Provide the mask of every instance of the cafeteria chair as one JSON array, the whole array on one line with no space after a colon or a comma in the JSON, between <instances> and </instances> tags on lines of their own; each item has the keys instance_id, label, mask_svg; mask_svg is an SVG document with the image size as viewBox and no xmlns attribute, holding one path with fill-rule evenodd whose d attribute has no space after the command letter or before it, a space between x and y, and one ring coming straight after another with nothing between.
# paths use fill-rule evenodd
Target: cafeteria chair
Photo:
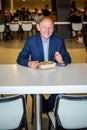
<instances>
[{"instance_id":1,"label":"cafeteria chair","mask_svg":"<svg viewBox=\"0 0 87 130\"><path fill-rule=\"evenodd\" d=\"M25 95L26 105L27 103L27 96L29 95L25 94ZM3 98L4 96L2 93L0 96Z\"/></svg>"},{"instance_id":2,"label":"cafeteria chair","mask_svg":"<svg viewBox=\"0 0 87 130\"><path fill-rule=\"evenodd\" d=\"M14 39L17 38L18 40L18 34L19 36L18 32L19 33L20 26L18 22L10 22L9 24L9 28L11 32Z\"/></svg>"},{"instance_id":3,"label":"cafeteria chair","mask_svg":"<svg viewBox=\"0 0 87 130\"><path fill-rule=\"evenodd\" d=\"M21 130L25 128L25 130L28 130L27 120L26 111L26 106L25 99L23 95L14 95L16 96L12 96L1 98L0 99L0 130Z\"/></svg>"},{"instance_id":4,"label":"cafeteria chair","mask_svg":"<svg viewBox=\"0 0 87 130\"><path fill-rule=\"evenodd\" d=\"M25 33L26 33L27 37L29 36L29 32L32 32L32 23L28 22L22 22L21 25L22 30L24 33L22 33L22 39L24 34Z\"/></svg>"},{"instance_id":5,"label":"cafeteria chair","mask_svg":"<svg viewBox=\"0 0 87 130\"><path fill-rule=\"evenodd\" d=\"M83 23L82 22L80 23L71 23L72 31L72 38L74 38L74 37L77 32L81 32L83 28Z\"/></svg>"},{"instance_id":6,"label":"cafeteria chair","mask_svg":"<svg viewBox=\"0 0 87 130\"><path fill-rule=\"evenodd\" d=\"M0 27L0 40L3 40L4 38L5 25L3 24L1 24Z\"/></svg>"},{"instance_id":7,"label":"cafeteria chair","mask_svg":"<svg viewBox=\"0 0 87 130\"><path fill-rule=\"evenodd\" d=\"M64 129L70 130L83 129L87 128L87 95L78 95L80 96L76 95L58 95L55 102L55 106L54 111L50 111L48 114L49 118L49 123L48 130L52 129L51 128L52 123L55 129L56 130L64 130L62 129L66 130Z\"/></svg>"}]
</instances>

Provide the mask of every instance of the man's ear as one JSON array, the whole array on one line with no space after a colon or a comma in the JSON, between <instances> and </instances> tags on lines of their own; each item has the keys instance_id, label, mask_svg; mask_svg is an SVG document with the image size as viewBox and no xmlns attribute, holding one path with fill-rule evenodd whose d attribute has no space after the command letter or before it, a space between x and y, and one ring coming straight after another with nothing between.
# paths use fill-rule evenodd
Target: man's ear
<instances>
[{"instance_id":1,"label":"man's ear","mask_svg":"<svg viewBox=\"0 0 87 130\"><path fill-rule=\"evenodd\" d=\"M36 27L39 32L40 30L39 23L38 25L37 23Z\"/></svg>"}]
</instances>

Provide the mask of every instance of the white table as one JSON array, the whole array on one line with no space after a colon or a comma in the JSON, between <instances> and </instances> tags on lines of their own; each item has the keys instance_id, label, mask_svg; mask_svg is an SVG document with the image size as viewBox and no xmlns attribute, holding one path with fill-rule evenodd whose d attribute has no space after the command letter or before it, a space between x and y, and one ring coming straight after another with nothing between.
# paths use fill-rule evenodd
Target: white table
<instances>
[{"instance_id":1,"label":"white table","mask_svg":"<svg viewBox=\"0 0 87 130\"><path fill-rule=\"evenodd\" d=\"M45 70L35 69L30 69L26 67L21 66L16 64L10 65L0 65L0 94L35 94L36 96L36 130L41 130L40 104L40 94L46 94L55 93L53 94L60 93L87 93L87 64L83 64L85 63L81 64L72 64L68 65L65 67L61 67L59 66L54 69Z\"/></svg>"}]
</instances>

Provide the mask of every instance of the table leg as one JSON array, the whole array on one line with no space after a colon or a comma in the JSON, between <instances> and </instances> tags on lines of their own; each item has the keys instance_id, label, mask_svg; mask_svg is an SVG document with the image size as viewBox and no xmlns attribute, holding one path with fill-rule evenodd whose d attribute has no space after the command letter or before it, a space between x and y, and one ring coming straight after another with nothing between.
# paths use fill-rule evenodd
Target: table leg
<instances>
[{"instance_id":1,"label":"table leg","mask_svg":"<svg viewBox=\"0 0 87 130\"><path fill-rule=\"evenodd\" d=\"M42 118L41 115L42 117L41 110L41 103L42 99L41 101L41 95L40 94L36 94L35 97L35 125L36 129L34 130L41 130L42 128Z\"/></svg>"}]
</instances>

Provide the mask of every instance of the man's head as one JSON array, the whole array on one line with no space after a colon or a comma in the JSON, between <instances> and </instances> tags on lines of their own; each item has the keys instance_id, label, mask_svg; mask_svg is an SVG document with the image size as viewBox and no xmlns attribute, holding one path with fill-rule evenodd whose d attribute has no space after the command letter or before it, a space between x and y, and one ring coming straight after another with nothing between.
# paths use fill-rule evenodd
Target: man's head
<instances>
[{"instance_id":1,"label":"man's head","mask_svg":"<svg viewBox=\"0 0 87 130\"><path fill-rule=\"evenodd\" d=\"M38 26L38 30L40 31L41 35L41 36L44 40L48 40L52 34L54 30L54 24L51 18L49 17L43 17L40 21L40 22Z\"/></svg>"}]
</instances>

